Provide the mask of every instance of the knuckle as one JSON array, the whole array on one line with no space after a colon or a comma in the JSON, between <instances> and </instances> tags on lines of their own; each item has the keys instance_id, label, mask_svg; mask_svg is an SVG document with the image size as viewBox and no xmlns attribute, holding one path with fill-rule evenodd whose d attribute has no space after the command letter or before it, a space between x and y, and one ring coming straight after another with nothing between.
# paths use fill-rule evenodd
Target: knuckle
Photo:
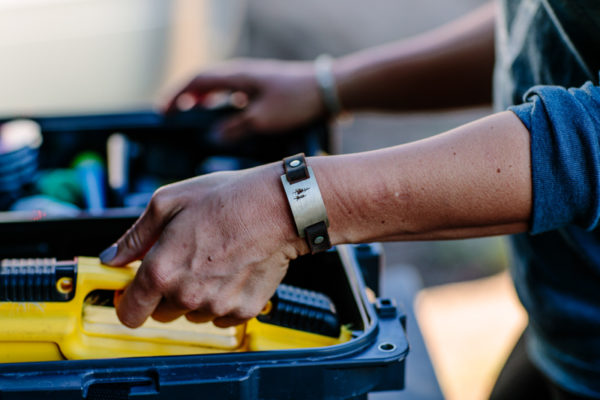
<instances>
[{"instance_id":1,"label":"knuckle","mask_svg":"<svg viewBox=\"0 0 600 400\"><path fill-rule=\"evenodd\" d=\"M230 306L224 301L220 301L216 300L217 301L211 301L208 306L209 310L209 311L213 316L218 317L223 317L229 314L231 310Z\"/></svg>"},{"instance_id":2,"label":"knuckle","mask_svg":"<svg viewBox=\"0 0 600 400\"><path fill-rule=\"evenodd\" d=\"M176 306L188 312L198 312L202 313L205 308L204 306L207 297L205 292L197 285L191 282L187 283L189 284L178 285L171 300Z\"/></svg>"},{"instance_id":3,"label":"knuckle","mask_svg":"<svg viewBox=\"0 0 600 400\"><path fill-rule=\"evenodd\" d=\"M179 308L188 311L199 309L200 303L196 297L187 295L182 292L178 292L172 300L175 305Z\"/></svg>"},{"instance_id":4,"label":"knuckle","mask_svg":"<svg viewBox=\"0 0 600 400\"><path fill-rule=\"evenodd\" d=\"M144 242L142 237L139 231L133 228L129 229L122 239L119 244L119 248L124 248L131 251L136 251L142 247Z\"/></svg>"},{"instance_id":5,"label":"knuckle","mask_svg":"<svg viewBox=\"0 0 600 400\"><path fill-rule=\"evenodd\" d=\"M169 207L171 203L170 195L167 187L163 187L158 189L154 192L150 201L148 205L148 212L155 216L163 215L164 213Z\"/></svg>"},{"instance_id":6,"label":"knuckle","mask_svg":"<svg viewBox=\"0 0 600 400\"><path fill-rule=\"evenodd\" d=\"M154 265L145 269L146 286L149 291L161 293L165 293L169 291L173 284L175 280L175 276L168 271Z\"/></svg>"}]
</instances>

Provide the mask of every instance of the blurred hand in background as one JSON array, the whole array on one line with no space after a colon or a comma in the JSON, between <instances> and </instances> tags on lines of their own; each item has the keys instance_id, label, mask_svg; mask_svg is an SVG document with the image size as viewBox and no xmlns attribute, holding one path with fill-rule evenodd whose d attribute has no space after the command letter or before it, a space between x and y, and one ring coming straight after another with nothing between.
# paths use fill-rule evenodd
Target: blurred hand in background
<instances>
[{"instance_id":1,"label":"blurred hand in background","mask_svg":"<svg viewBox=\"0 0 600 400\"><path fill-rule=\"evenodd\" d=\"M223 122L219 130L224 139L234 140L248 133L274 133L289 130L325 115L326 111L317 85L312 62L292 62L268 60L239 59L220 65L199 74L173 96L166 105L165 112L188 109L196 105L203 105L212 93L227 92L233 94L233 102L242 109L239 113Z\"/></svg>"}]
</instances>

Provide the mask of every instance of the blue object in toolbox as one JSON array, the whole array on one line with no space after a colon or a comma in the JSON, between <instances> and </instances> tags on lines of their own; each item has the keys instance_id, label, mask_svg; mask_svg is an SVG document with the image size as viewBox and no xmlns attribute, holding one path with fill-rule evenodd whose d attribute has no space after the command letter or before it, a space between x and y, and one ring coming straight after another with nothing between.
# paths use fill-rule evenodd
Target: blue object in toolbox
<instances>
[{"instance_id":1,"label":"blue object in toolbox","mask_svg":"<svg viewBox=\"0 0 600 400\"><path fill-rule=\"evenodd\" d=\"M373 303L368 298L353 246L338 246L334 250L314 256L302 257L292 263L284 282L303 286L326 293L336 303L342 322L352 325L353 337L349 342L322 348L200 355L97 360L60 361L53 362L6 364L0 365L0 399L124 399L133 398L166 399L184 398L217 399L364 399L367 392L403 389L405 358L408 352L408 343L401 323L402 317L390 299L379 299Z\"/></svg>"}]
</instances>

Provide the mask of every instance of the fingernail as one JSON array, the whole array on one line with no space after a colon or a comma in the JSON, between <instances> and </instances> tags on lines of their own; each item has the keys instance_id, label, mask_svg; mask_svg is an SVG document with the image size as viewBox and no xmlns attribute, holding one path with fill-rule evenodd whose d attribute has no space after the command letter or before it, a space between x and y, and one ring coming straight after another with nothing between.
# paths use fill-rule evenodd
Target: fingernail
<instances>
[{"instance_id":1,"label":"fingernail","mask_svg":"<svg viewBox=\"0 0 600 400\"><path fill-rule=\"evenodd\" d=\"M100 253L99 257L101 261L103 264L107 264L114 259L117 253L118 248L116 244L114 244L106 249Z\"/></svg>"}]
</instances>

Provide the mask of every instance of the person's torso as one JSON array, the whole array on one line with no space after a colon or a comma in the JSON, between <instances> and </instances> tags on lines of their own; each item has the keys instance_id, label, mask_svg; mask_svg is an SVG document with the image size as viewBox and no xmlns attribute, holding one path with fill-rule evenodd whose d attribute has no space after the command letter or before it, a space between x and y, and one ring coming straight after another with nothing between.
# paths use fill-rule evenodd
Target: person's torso
<instances>
[{"instance_id":1,"label":"person's torso","mask_svg":"<svg viewBox=\"0 0 600 400\"><path fill-rule=\"evenodd\" d=\"M586 81L597 82L600 65L600 0L502 0L498 8L499 13L496 31L496 47L495 90L494 105L499 110L504 110L508 106L521 103L523 94L533 85L556 85L568 87L579 87Z\"/></svg>"},{"instance_id":2,"label":"person's torso","mask_svg":"<svg viewBox=\"0 0 600 400\"><path fill-rule=\"evenodd\" d=\"M540 368L560 384L571 389L600 395L600 230L588 232L573 225L559 230L532 236L527 234L518 235L512 238L515 259L511 270L519 296L530 316L530 326L533 332L532 356ZM598 82L598 71L600 67L600 0L501 0L499 6L499 15L496 32L497 58L494 79L494 103L496 111L505 110L508 106L521 103L524 93L534 85L557 85L567 87L579 87L587 81Z\"/></svg>"}]
</instances>

